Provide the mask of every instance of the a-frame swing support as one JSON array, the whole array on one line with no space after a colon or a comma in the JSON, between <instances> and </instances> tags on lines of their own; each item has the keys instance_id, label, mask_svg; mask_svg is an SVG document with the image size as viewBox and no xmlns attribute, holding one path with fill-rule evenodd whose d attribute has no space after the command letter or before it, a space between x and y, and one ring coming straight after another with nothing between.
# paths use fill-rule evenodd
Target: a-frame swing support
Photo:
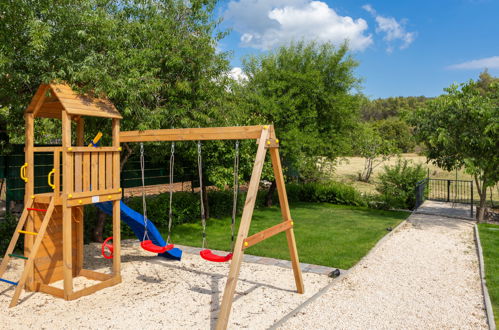
<instances>
[{"instance_id":1,"label":"a-frame swing support","mask_svg":"<svg viewBox=\"0 0 499 330\"><path fill-rule=\"evenodd\" d=\"M217 322L216 329L227 329L231 309L245 249L279 233L285 231L293 269L297 291L299 293L305 293L293 228L293 222L290 212L278 148L279 142L276 138L273 126L246 126L239 127L195 128L121 132L119 140L121 143L132 142L161 141L187 141L210 140L236 140L253 139L257 140L258 147L241 219L238 234L235 244L229 272ZM272 227L248 237L262 171L268 149L269 151L274 172L282 217L282 222Z\"/></svg>"}]
</instances>

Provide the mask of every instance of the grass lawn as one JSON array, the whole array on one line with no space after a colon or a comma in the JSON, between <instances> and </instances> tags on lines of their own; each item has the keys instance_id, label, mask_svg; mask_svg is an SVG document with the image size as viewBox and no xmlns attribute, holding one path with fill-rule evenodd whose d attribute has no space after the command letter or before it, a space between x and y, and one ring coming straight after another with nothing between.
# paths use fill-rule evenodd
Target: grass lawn
<instances>
[{"instance_id":1,"label":"grass lawn","mask_svg":"<svg viewBox=\"0 0 499 330\"><path fill-rule=\"evenodd\" d=\"M357 207L326 204L296 203L291 208L291 213L295 223L295 234L301 262L348 269L360 260L387 232L386 227L394 227L409 215L405 212L383 211ZM209 219L207 229L208 248L223 250L230 250L230 218L223 219ZM286 242L285 233L281 233L248 249L247 254L290 260ZM177 244L192 246L200 246L202 239L201 223L177 225L173 230L172 241ZM274 207L255 210L251 226L250 235L274 225L281 221L279 208Z\"/></svg>"},{"instance_id":2,"label":"grass lawn","mask_svg":"<svg viewBox=\"0 0 499 330\"><path fill-rule=\"evenodd\" d=\"M478 224L480 239L482 246L485 265L486 280L487 286L492 303L496 324L499 324L499 248L499 226L490 224Z\"/></svg>"}]
</instances>

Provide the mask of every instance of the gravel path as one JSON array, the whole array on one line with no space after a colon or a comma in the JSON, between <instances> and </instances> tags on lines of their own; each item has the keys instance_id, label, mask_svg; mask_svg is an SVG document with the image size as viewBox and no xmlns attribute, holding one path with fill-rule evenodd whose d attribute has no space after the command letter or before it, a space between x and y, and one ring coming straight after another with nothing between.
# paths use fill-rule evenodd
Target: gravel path
<instances>
[{"instance_id":1,"label":"gravel path","mask_svg":"<svg viewBox=\"0 0 499 330\"><path fill-rule=\"evenodd\" d=\"M417 214L411 216L410 221L383 243L348 274L334 285L323 295L311 303L282 325L281 329L349 329L385 328L423 329L432 328L487 329L478 266L478 260L475 249L472 224L463 221L435 216Z\"/></svg>"}]
</instances>

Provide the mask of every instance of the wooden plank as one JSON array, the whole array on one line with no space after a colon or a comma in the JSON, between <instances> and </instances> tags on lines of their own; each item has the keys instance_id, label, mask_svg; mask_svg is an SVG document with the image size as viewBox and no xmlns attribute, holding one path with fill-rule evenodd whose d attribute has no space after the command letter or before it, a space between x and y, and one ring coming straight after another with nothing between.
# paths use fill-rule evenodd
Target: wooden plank
<instances>
[{"instance_id":1,"label":"wooden plank","mask_svg":"<svg viewBox=\"0 0 499 330\"><path fill-rule=\"evenodd\" d=\"M80 276L83 276L89 279L94 280L101 281L105 281L111 279L113 276L113 274L109 274L97 272L92 270L82 269L81 269L79 273Z\"/></svg>"},{"instance_id":2,"label":"wooden plank","mask_svg":"<svg viewBox=\"0 0 499 330\"><path fill-rule=\"evenodd\" d=\"M120 147L87 147L84 146L80 147L72 147L71 150L66 150L74 153L83 152L95 153L106 152L119 152Z\"/></svg>"},{"instance_id":3,"label":"wooden plank","mask_svg":"<svg viewBox=\"0 0 499 330\"><path fill-rule=\"evenodd\" d=\"M77 206L82 206L96 203L92 198L94 197L84 197L86 198L81 198L68 200L67 204L72 207ZM113 201L120 200L121 198L121 193L113 193L115 194L110 194L100 195L99 198L98 202Z\"/></svg>"},{"instance_id":4,"label":"wooden plank","mask_svg":"<svg viewBox=\"0 0 499 330\"><path fill-rule=\"evenodd\" d=\"M75 153L74 156L74 171L75 175L74 191L77 192L82 192L83 190L83 174L83 170L82 166L83 160L83 154L81 153Z\"/></svg>"},{"instance_id":5,"label":"wooden plank","mask_svg":"<svg viewBox=\"0 0 499 330\"><path fill-rule=\"evenodd\" d=\"M17 286L9 306L10 308L16 306L19 299L19 297L28 277L32 275L32 269L36 254L41 244L47 227L54 209L54 204L55 203L51 202L45 216L40 229L39 234L36 238L31 251L28 257L28 261L25 263L25 267Z\"/></svg>"},{"instance_id":6,"label":"wooden plank","mask_svg":"<svg viewBox=\"0 0 499 330\"><path fill-rule=\"evenodd\" d=\"M120 200L118 199L113 202L113 247L114 251L113 264L113 274L116 276L120 276L121 270L121 231ZM120 153L113 153L113 188L115 189L120 187ZM120 147L120 121L117 119L113 119L112 124L112 143L113 147Z\"/></svg>"},{"instance_id":7,"label":"wooden plank","mask_svg":"<svg viewBox=\"0 0 499 330\"><path fill-rule=\"evenodd\" d=\"M278 194L282 218L284 222L290 221L291 217L284 180L279 152L278 148L271 148L270 152ZM293 228L291 227L286 231L286 235L295 281L296 287L298 293L304 293L304 287L302 274L299 262L299 260Z\"/></svg>"},{"instance_id":8,"label":"wooden plank","mask_svg":"<svg viewBox=\"0 0 499 330\"><path fill-rule=\"evenodd\" d=\"M63 225L63 257L64 265L63 269L64 275L64 293L66 298L73 293L73 272L72 241L72 210L67 201L68 195L73 193L73 174L72 158L73 154L66 151L62 153L63 157L63 202L62 211L63 215L62 219ZM65 110L62 115L62 144L63 148L67 148L71 147L71 127L70 116Z\"/></svg>"},{"instance_id":9,"label":"wooden plank","mask_svg":"<svg viewBox=\"0 0 499 330\"><path fill-rule=\"evenodd\" d=\"M216 329L222 330L227 328L235 291L242 261L244 254L243 245L248 233L250 226L255 204L266 153L265 142L269 135L269 129L262 129L260 137L260 142L258 146L252 173L248 188L247 194L236 241L234 247L233 256L230 265L230 269L224 292L216 326Z\"/></svg>"},{"instance_id":10,"label":"wooden plank","mask_svg":"<svg viewBox=\"0 0 499 330\"><path fill-rule=\"evenodd\" d=\"M97 191L98 189L98 168L99 170L98 162L99 160L98 153L92 153L91 156L91 190L93 191Z\"/></svg>"},{"instance_id":11,"label":"wooden plank","mask_svg":"<svg viewBox=\"0 0 499 330\"><path fill-rule=\"evenodd\" d=\"M105 186L106 180L106 172L105 161L106 161L104 152L101 152L97 155L99 155L99 170L98 186L98 190L105 190L106 188L106 184Z\"/></svg>"},{"instance_id":12,"label":"wooden plank","mask_svg":"<svg viewBox=\"0 0 499 330\"><path fill-rule=\"evenodd\" d=\"M48 88L49 88L49 85L45 84L40 84L40 85L34 95L25 111L27 113L33 113L35 109L39 104L43 102L46 97L46 93Z\"/></svg>"},{"instance_id":13,"label":"wooden plank","mask_svg":"<svg viewBox=\"0 0 499 330\"><path fill-rule=\"evenodd\" d=\"M82 192L76 193L76 192L71 195L71 197L68 196L68 200L74 200L80 198L84 198L96 196L102 196L103 198L110 194L117 194L122 192L118 189L105 189L101 190L97 190L88 192Z\"/></svg>"},{"instance_id":14,"label":"wooden plank","mask_svg":"<svg viewBox=\"0 0 499 330\"><path fill-rule=\"evenodd\" d=\"M46 97L46 93L48 89L48 86L46 85L41 85L40 88L41 90L41 94L39 98L34 105L33 110L33 118L36 117L41 107L44 102Z\"/></svg>"},{"instance_id":15,"label":"wooden plank","mask_svg":"<svg viewBox=\"0 0 499 330\"><path fill-rule=\"evenodd\" d=\"M293 221L289 220L276 225L259 232L245 239L243 247L244 250L264 240L284 231L290 229L293 225Z\"/></svg>"},{"instance_id":16,"label":"wooden plank","mask_svg":"<svg viewBox=\"0 0 499 330\"><path fill-rule=\"evenodd\" d=\"M210 140L232 140L255 139L259 138L264 127L265 126L242 126L238 127L219 127L197 128L171 129L136 131L120 132L120 143L131 142L162 141L187 141Z\"/></svg>"},{"instance_id":17,"label":"wooden plank","mask_svg":"<svg viewBox=\"0 0 499 330\"><path fill-rule=\"evenodd\" d=\"M60 151L56 149L53 153L53 157L54 161L53 162L55 171L54 176L54 183L55 187L54 192L54 197L59 197L60 193Z\"/></svg>"},{"instance_id":18,"label":"wooden plank","mask_svg":"<svg viewBox=\"0 0 499 330\"><path fill-rule=\"evenodd\" d=\"M90 191L90 178L91 172L90 174L91 166L90 157L90 153L86 152L83 155L83 180L82 178L83 184L83 192Z\"/></svg>"},{"instance_id":19,"label":"wooden plank","mask_svg":"<svg viewBox=\"0 0 499 330\"><path fill-rule=\"evenodd\" d=\"M59 151L63 148L61 147L35 147L33 148L34 152L50 152Z\"/></svg>"},{"instance_id":20,"label":"wooden plank","mask_svg":"<svg viewBox=\"0 0 499 330\"><path fill-rule=\"evenodd\" d=\"M116 275L110 279L107 280L94 285L73 293L68 297L65 299L70 300L74 300L80 298L80 297L92 294L102 289L121 283L121 277L120 275Z\"/></svg>"},{"instance_id":21,"label":"wooden plank","mask_svg":"<svg viewBox=\"0 0 499 330\"><path fill-rule=\"evenodd\" d=\"M113 189L113 154L109 152L107 152L106 155L106 189L108 190Z\"/></svg>"},{"instance_id":22,"label":"wooden plank","mask_svg":"<svg viewBox=\"0 0 499 330\"><path fill-rule=\"evenodd\" d=\"M27 205L34 194L34 122L34 113L25 113L25 161L28 165L26 171L26 175L29 181L25 183L25 190L24 205ZM35 238L30 235L25 235L24 240L25 255L29 255L33 246ZM33 231L33 218L28 215L25 225L25 230L29 231ZM29 274L26 281L27 288L33 291L33 274ZM45 98L45 89L41 98L41 99ZM36 104L32 111L36 110Z\"/></svg>"},{"instance_id":23,"label":"wooden plank","mask_svg":"<svg viewBox=\"0 0 499 330\"><path fill-rule=\"evenodd\" d=\"M62 289L56 288L52 286L41 283L37 283L38 287L36 291L37 291L49 294L59 298L64 298L64 292Z\"/></svg>"}]
</instances>

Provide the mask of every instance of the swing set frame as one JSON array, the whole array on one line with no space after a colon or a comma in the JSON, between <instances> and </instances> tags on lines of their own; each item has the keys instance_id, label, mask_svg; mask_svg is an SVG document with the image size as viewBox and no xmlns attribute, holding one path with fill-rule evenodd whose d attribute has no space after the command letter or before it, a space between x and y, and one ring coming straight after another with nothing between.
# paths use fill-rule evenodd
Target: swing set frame
<instances>
[{"instance_id":1,"label":"swing set frame","mask_svg":"<svg viewBox=\"0 0 499 330\"><path fill-rule=\"evenodd\" d=\"M68 300L73 300L117 284L121 282L121 257L120 204L122 193L120 186L120 144L131 142L166 141L238 140L256 140L258 145L245 203L230 265L230 269L223 296L216 329L227 328L237 282L245 250L250 247L281 232L285 232L298 294L304 292L303 282L290 212L279 153L279 143L272 125L149 130L143 131L120 131L121 114L108 99L77 94L67 84L41 84L25 112L25 163L21 170L21 177L25 182L25 208L0 266L0 281L16 286L10 307L16 306L22 290L43 292ZM112 202L113 246L114 258L110 274L84 269L84 227L83 206L103 202ZM276 182L282 216L282 222L248 237L263 167L267 151L269 151ZM87 147L84 142L84 117L95 117L112 120L112 144L108 147L97 146L97 138ZM53 118L61 120L61 137L62 145L46 147L35 146L35 118ZM48 182L54 191L47 193L35 193L34 176L34 156L36 152L52 152L54 157L54 166L48 177ZM26 259L21 277L17 283L1 277L7 268L11 257ZM100 282L74 292L73 281L74 277L84 277ZM24 235L24 256L14 255L14 249L21 233ZM72 122L76 122L76 144L73 145ZM63 289L49 285L63 279Z\"/></svg>"},{"instance_id":2,"label":"swing set frame","mask_svg":"<svg viewBox=\"0 0 499 330\"><path fill-rule=\"evenodd\" d=\"M216 329L227 329L235 291L245 250L254 245L281 232L285 232L293 270L297 292L301 294L305 292L293 228L294 223L291 217L279 153L279 141L276 137L274 127L270 125L259 125L257 126L225 127L170 129L120 132L119 137L120 143L157 141L190 141L213 140L256 140L258 147L249 184L238 233L235 243L228 276L216 325ZM248 237L263 167L267 151L269 151L275 178L282 218L282 222Z\"/></svg>"}]
</instances>

